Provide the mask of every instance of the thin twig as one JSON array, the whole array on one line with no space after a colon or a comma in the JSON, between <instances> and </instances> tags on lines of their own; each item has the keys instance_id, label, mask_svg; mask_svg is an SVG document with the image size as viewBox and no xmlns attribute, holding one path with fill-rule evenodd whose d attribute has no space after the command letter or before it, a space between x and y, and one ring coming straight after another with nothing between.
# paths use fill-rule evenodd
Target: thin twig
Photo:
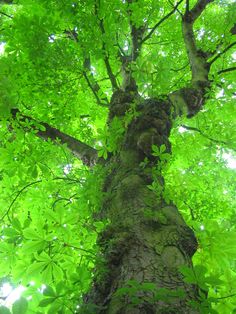
<instances>
[{"instance_id":1,"label":"thin twig","mask_svg":"<svg viewBox=\"0 0 236 314\"><path fill-rule=\"evenodd\" d=\"M230 72L236 70L236 67L232 67L224 69L223 69L217 72L218 75L223 73Z\"/></svg>"},{"instance_id":2,"label":"thin twig","mask_svg":"<svg viewBox=\"0 0 236 314\"><path fill-rule=\"evenodd\" d=\"M83 74L86 81L89 87L94 95L94 96L96 99L98 105L105 107L107 107L107 104L106 103L102 103L100 99L97 94L97 93L93 87L93 86L90 81L85 71L84 70Z\"/></svg>"},{"instance_id":3,"label":"thin twig","mask_svg":"<svg viewBox=\"0 0 236 314\"><path fill-rule=\"evenodd\" d=\"M184 203L189 209L192 220L195 220L196 219L194 214L194 210L190 207L186 201L183 201Z\"/></svg>"},{"instance_id":4,"label":"thin twig","mask_svg":"<svg viewBox=\"0 0 236 314\"><path fill-rule=\"evenodd\" d=\"M104 40L102 40L102 49L104 53L104 60L107 72L108 75L113 89L116 90L118 89L118 85L114 74L113 74L109 59L109 57L107 53L106 46ZM98 7L96 3L95 5L95 14L99 22L99 27L101 31L102 35L105 35L105 28L103 23L103 19L100 19L98 15Z\"/></svg>"},{"instance_id":5,"label":"thin twig","mask_svg":"<svg viewBox=\"0 0 236 314\"><path fill-rule=\"evenodd\" d=\"M184 125L181 125L181 127L185 128L187 130L198 132L200 134L204 137L211 141L219 144L223 144L227 146L228 146L231 144L222 140L217 140L210 137L204 133L199 129L198 128ZM230 147L230 149L235 150L235 149Z\"/></svg>"},{"instance_id":6,"label":"thin twig","mask_svg":"<svg viewBox=\"0 0 236 314\"><path fill-rule=\"evenodd\" d=\"M55 180L63 180L70 181L76 183L80 183L82 182L78 179L75 179L67 177L56 177L52 179Z\"/></svg>"},{"instance_id":7,"label":"thin twig","mask_svg":"<svg viewBox=\"0 0 236 314\"><path fill-rule=\"evenodd\" d=\"M236 41L234 42L229 45L221 52L216 55L209 63L211 65L219 58L231 48L236 45Z\"/></svg>"},{"instance_id":8,"label":"thin twig","mask_svg":"<svg viewBox=\"0 0 236 314\"><path fill-rule=\"evenodd\" d=\"M68 243L64 243L64 247L68 247L79 250L83 251L92 255L96 257L97 255L94 253L92 251L81 248L67 244Z\"/></svg>"},{"instance_id":9,"label":"thin twig","mask_svg":"<svg viewBox=\"0 0 236 314\"><path fill-rule=\"evenodd\" d=\"M54 210L57 203L61 201L67 201L67 204L63 206L65 207L66 205L72 202L72 199L77 199L74 197L78 194L76 193L73 194L73 195L68 198L64 198L62 197L55 200L52 205L52 209Z\"/></svg>"},{"instance_id":10,"label":"thin twig","mask_svg":"<svg viewBox=\"0 0 236 314\"><path fill-rule=\"evenodd\" d=\"M230 298L236 296L236 294L232 294L230 295L216 298L217 300L222 299Z\"/></svg>"},{"instance_id":11,"label":"thin twig","mask_svg":"<svg viewBox=\"0 0 236 314\"><path fill-rule=\"evenodd\" d=\"M174 69L172 68L169 70L176 72L180 71L186 68L189 64L189 63L188 61L185 65L178 69Z\"/></svg>"},{"instance_id":12,"label":"thin twig","mask_svg":"<svg viewBox=\"0 0 236 314\"><path fill-rule=\"evenodd\" d=\"M41 180L37 180L39 181L35 181L30 183L25 186L20 190L12 201L4 215L1 217L0 221L4 221L3 220L7 215L10 221L10 219L8 215L12 207L18 198L24 190L33 185L39 183L43 181Z\"/></svg>"},{"instance_id":13,"label":"thin twig","mask_svg":"<svg viewBox=\"0 0 236 314\"><path fill-rule=\"evenodd\" d=\"M0 14L5 16L11 19L13 19L13 16L7 14L7 13L0 11Z\"/></svg>"},{"instance_id":14,"label":"thin twig","mask_svg":"<svg viewBox=\"0 0 236 314\"><path fill-rule=\"evenodd\" d=\"M175 12L180 4L184 1L182 0L180 0L174 7L172 11L171 11L165 16L157 23L156 23L152 29L148 34L148 35L143 38L141 42L141 44L142 44L150 38L157 28Z\"/></svg>"}]
</instances>

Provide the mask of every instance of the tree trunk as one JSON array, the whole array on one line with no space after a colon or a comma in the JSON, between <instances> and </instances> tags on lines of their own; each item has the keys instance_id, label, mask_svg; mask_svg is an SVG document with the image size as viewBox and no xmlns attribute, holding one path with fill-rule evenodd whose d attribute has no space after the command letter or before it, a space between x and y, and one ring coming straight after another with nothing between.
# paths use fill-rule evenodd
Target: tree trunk
<instances>
[{"instance_id":1,"label":"tree trunk","mask_svg":"<svg viewBox=\"0 0 236 314\"><path fill-rule=\"evenodd\" d=\"M164 184L159 165L163 164L160 157L152 155L152 145L160 146L164 144L167 152L171 153L171 146L168 138L171 130L171 104L168 99L164 100L153 99L143 100L128 93L120 91L114 94L112 98L109 122L116 116L122 118L131 105L131 103L135 103L137 113L128 127L122 143L119 152L110 157L105 166L107 170L107 175L104 185L105 197L101 215L111 222L99 237L98 241L104 261L103 271L98 271L95 277L92 289L85 299L87 304L96 304L97 308L94 313L118 314L187 313L199 313L190 307L189 300L197 300L197 287L184 282L183 277L179 270L180 266L192 267L191 258L197 249L197 242L193 232L186 224L174 204L167 204L162 195ZM155 191L150 187L155 180Z\"/></svg>"}]
</instances>

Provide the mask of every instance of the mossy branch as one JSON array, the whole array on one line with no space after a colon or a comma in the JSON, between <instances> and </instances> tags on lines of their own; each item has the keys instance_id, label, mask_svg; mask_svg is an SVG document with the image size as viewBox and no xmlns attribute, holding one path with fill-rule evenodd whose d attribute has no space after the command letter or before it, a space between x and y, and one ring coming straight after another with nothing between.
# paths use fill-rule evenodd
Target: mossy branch
<instances>
[{"instance_id":1,"label":"mossy branch","mask_svg":"<svg viewBox=\"0 0 236 314\"><path fill-rule=\"evenodd\" d=\"M44 122L40 122L28 116L24 115L17 109L12 109L11 112L13 120L18 120L20 126L25 130L25 126L21 124L27 121L32 122L31 126L26 128L28 129L37 130L36 135L46 141L50 140L56 144L66 144L68 149L72 152L73 155L82 161L84 165L91 166L97 163L98 158L97 154L97 150L90 146L69 135L64 133L57 129ZM35 123L42 125L42 129L38 129L34 124Z\"/></svg>"}]
</instances>

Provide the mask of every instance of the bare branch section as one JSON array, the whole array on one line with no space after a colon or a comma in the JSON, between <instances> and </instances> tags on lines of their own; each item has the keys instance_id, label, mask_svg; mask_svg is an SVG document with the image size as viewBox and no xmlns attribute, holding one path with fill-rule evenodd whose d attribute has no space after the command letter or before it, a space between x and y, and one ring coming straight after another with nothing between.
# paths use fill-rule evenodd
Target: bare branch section
<instances>
[{"instance_id":1,"label":"bare branch section","mask_svg":"<svg viewBox=\"0 0 236 314\"><path fill-rule=\"evenodd\" d=\"M99 84L95 78L94 79L94 75L92 71L91 64L90 56L88 54L85 58L83 63L84 69L82 72L82 74L84 77L96 100L97 104L101 106L107 107L109 103L109 102L105 94L106 93L103 93L101 88ZM79 43L78 33L76 29L75 28L71 30L69 29L64 31L64 33L68 39L70 39L76 42L77 43Z\"/></svg>"},{"instance_id":2,"label":"bare branch section","mask_svg":"<svg viewBox=\"0 0 236 314\"><path fill-rule=\"evenodd\" d=\"M175 116L182 115L183 113L187 114L187 117L191 117L195 115L202 107L205 101L207 89L210 87L210 82L208 78L209 71L210 69L210 65L207 61L207 54L202 50L197 48L193 28L194 23L200 16L206 8L208 4L215 0L198 0L194 7L191 10L187 1L186 11L182 17L182 31L185 45L190 65L192 75L190 87L186 87L179 90L170 94L169 97L175 109Z\"/></svg>"},{"instance_id":3,"label":"bare branch section","mask_svg":"<svg viewBox=\"0 0 236 314\"><path fill-rule=\"evenodd\" d=\"M113 90L118 90L119 88L116 79L115 75L114 75L110 64L109 57L108 53L106 49L106 45L104 41L102 39L102 48L104 55L104 60L107 72L108 75L111 82L111 83ZM104 35L106 34L104 25L103 20L104 19L99 18L98 9L99 11L99 1L98 4L95 4L95 15L96 15L99 22L99 27L101 31L102 35Z\"/></svg>"},{"instance_id":4,"label":"bare branch section","mask_svg":"<svg viewBox=\"0 0 236 314\"><path fill-rule=\"evenodd\" d=\"M192 73L192 85L197 88L203 84L208 82L209 65L207 63L207 59L203 51L197 48L194 35L193 28L194 23L199 17L205 9L207 5L214 0L199 0L196 4L190 11L186 11L182 19L182 30L185 44L190 64Z\"/></svg>"},{"instance_id":5,"label":"bare branch section","mask_svg":"<svg viewBox=\"0 0 236 314\"><path fill-rule=\"evenodd\" d=\"M96 81L92 72L90 58L89 56L85 58L84 63L84 68L83 75L96 100L98 105L105 107L108 107L109 102L107 97L106 97L105 93L103 93L101 88L97 81ZM101 96L98 95L100 94Z\"/></svg>"},{"instance_id":6,"label":"bare branch section","mask_svg":"<svg viewBox=\"0 0 236 314\"><path fill-rule=\"evenodd\" d=\"M120 52L119 56L121 61L122 85L122 90L123 90L127 92L135 92L137 93L138 88L135 80L133 76L132 65L133 61L134 63L138 57L140 53L142 43L142 39L146 28L145 24L138 26L136 26L134 22L133 24L132 11L132 4L138 0L128 0L127 3L128 4L127 9L127 14L129 19L129 23L130 31L129 35L131 39L131 52L127 55L120 47Z\"/></svg>"},{"instance_id":7,"label":"bare branch section","mask_svg":"<svg viewBox=\"0 0 236 314\"><path fill-rule=\"evenodd\" d=\"M12 109L11 112L13 118L18 120L20 125L25 129L30 129L37 130L36 135L46 141L51 140L56 144L66 144L68 148L72 153L76 157L82 161L85 165L89 166L93 166L97 162L98 158L97 154L97 150L82 142L64 133L44 122L39 122L32 118L28 116L22 115L18 109ZM33 123L30 127L25 127L23 124L28 121ZM41 125L43 130L39 130L35 125L36 124Z\"/></svg>"},{"instance_id":8,"label":"bare branch section","mask_svg":"<svg viewBox=\"0 0 236 314\"><path fill-rule=\"evenodd\" d=\"M128 0L127 3L128 3L128 7L127 11L129 18L130 31L131 31L130 35L131 35L132 46L132 50L131 55L130 57L131 61L135 61L139 55L141 48L141 47L143 40L143 36L146 29L146 26L144 22L144 24L137 27L133 22L132 13L132 4L138 1L136 0Z\"/></svg>"}]
</instances>

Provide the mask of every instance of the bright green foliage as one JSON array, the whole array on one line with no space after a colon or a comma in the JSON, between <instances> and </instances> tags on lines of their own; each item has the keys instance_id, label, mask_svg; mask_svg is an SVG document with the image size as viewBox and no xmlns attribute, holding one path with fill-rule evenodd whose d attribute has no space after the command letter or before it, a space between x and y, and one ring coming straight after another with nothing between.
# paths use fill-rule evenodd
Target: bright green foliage
<instances>
[{"instance_id":1,"label":"bright green foliage","mask_svg":"<svg viewBox=\"0 0 236 314\"><path fill-rule=\"evenodd\" d=\"M125 129L135 112L128 112L124 121L114 119L109 129L105 126L108 110L104 104L98 104L84 77L84 59L90 57L93 71L92 81L96 79L101 88L98 93L100 99L110 97L112 90L103 61L104 53L100 47L105 44L113 72L121 82L120 61L117 57L118 45L125 51L129 50L129 27L126 1L116 0L102 0L100 5L99 18L104 20L105 34L101 34L94 11L94 0L74 1L18 0L15 5L0 4L0 42L5 44L5 52L0 57L0 274L2 284L9 281L15 289L20 285L25 287L21 297L13 305L1 300L0 314L73 313L82 303L82 296L89 288L95 263L99 267L101 258L97 253L96 242L97 234L105 227L106 221L94 221L103 197L101 186L105 170L100 166L89 169L71 155L64 144L55 145L50 141L46 142L36 137L33 129L25 131L13 121L10 129L9 120L11 108L19 108L24 114L51 125L68 134L98 149L99 155L106 159L109 153L119 149L119 142ZM155 169L157 177L160 170L165 177L165 189L156 193L163 194L167 200L173 200L190 226L195 230L200 246L194 257L194 273L187 269L182 270L187 282L198 284L203 291L202 299L207 291L215 311L210 313L235 313L236 309L236 202L235 198L236 138L235 104L236 70L217 74L220 70L235 66L236 54L233 48L216 61L211 74L212 86L210 93L211 98L201 112L192 119L180 118L175 121L171 137L172 155L165 153L165 147L153 147L153 156L160 156L163 167ZM184 86L190 78L189 65L181 33L180 16L177 11L162 25L144 45L140 56L133 65L136 80L143 97L164 95ZM236 4L229 0L216 0L204 13L195 26L198 43L211 52L223 40L221 51L232 42L231 29L236 19ZM147 19L151 28L172 9L169 1L140 0L132 5L131 19L138 27ZM136 292L143 289L153 290L153 296L168 295L166 291L157 291L151 286L137 287L131 281L134 302L139 302ZM208 303L203 300L201 313L209 313ZM155 181L150 188L155 190Z\"/></svg>"}]
</instances>

